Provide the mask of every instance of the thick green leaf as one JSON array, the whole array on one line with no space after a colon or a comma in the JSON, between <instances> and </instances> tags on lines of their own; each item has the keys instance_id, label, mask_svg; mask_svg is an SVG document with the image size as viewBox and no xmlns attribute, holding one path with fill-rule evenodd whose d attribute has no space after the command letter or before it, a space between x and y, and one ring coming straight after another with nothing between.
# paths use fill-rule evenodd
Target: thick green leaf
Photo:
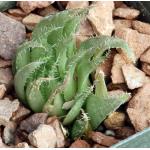
<instances>
[{"instance_id":1,"label":"thick green leaf","mask_svg":"<svg viewBox=\"0 0 150 150\"><path fill-rule=\"evenodd\" d=\"M110 97L106 99L94 95L90 95L87 100L86 103L86 111L88 114L90 121L90 123L93 129L96 129L109 114L116 110L119 106L127 101L129 97L129 94L124 94L120 95L119 97L119 95L115 97Z\"/></svg>"},{"instance_id":2,"label":"thick green leaf","mask_svg":"<svg viewBox=\"0 0 150 150\"><path fill-rule=\"evenodd\" d=\"M123 140L116 144L111 147L114 148L150 148L150 128L148 128L131 136L124 140Z\"/></svg>"},{"instance_id":3,"label":"thick green leaf","mask_svg":"<svg viewBox=\"0 0 150 150\"><path fill-rule=\"evenodd\" d=\"M21 68L16 74L14 80L14 84L16 92L18 96L22 102L26 103L25 98L26 100L25 93L25 87L27 80L34 71L44 63L45 62L35 62L31 63Z\"/></svg>"}]
</instances>

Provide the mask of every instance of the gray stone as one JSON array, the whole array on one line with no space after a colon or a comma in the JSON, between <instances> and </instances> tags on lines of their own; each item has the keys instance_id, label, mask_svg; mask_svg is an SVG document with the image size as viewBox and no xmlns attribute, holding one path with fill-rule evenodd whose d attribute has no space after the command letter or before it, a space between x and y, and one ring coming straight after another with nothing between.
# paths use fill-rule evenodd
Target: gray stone
<instances>
[{"instance_id":1,"label":"gray stone","mask_svg":"<svg viewBox=\"0 0 150 150\"><path fill-rule=\"evenodd\" d=\"M12 59L15 53L16 49L25 39L26 33L24 25L17 21L13 19L8 17L2 13L0 13L0 46L1 44L0 52L0 56L5 59Z\"/></svg>"},{"instance_id":2,"label":"gray stone","mask_svg":"<svg viewBox=\"0 0 150 150\"><path fill-rule=\"evenodd\" d=\"M40 124L44 124L46 122L47 118L48 115L45 113L36 113L34 114L28 118L22 121L20 125L20 129L25 131L29 133L35 130Z\"/></svg>"}]
</instances>

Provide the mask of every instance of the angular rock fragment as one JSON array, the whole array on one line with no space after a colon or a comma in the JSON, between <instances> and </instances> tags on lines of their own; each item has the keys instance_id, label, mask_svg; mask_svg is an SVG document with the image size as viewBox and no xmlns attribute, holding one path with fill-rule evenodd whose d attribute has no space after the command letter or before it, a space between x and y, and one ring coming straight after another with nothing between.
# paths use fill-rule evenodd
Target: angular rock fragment
<instances>
[{"instance_id":1,"label":"angular rock fragment","mask_svg":"<svg viewBox=\"0 0 150 150\"><path fill-rule=\"evenodd\" d=\"M105 118L104 125L105 125L107 129L116 129L120 127L124 126L126 117L124 113L120 112L114 112L110 114L107 118L106 120Z\"/></svg>"},{"instance_id":2,"label":"angular rock fragment","mask_svg":"<svg viewBox=\"0 0 150 150\"><path fill-rule=\"evenodd\" d=\"M114 1L115 7L116 8L124 8L129 7L122 1Z\"/></svg>"},{"instance_id":3,"label":"angular rock fragment","mask_svg":"<svg viewBox=\"0 0 150 150\"><path fill-rule=\"evenodd\" d=\"M146 73L145 74L149 75L150 77L150 64L144 63L142 63L142 71Z\"/></svg>"},{"instance_id":4,"label":"angular rock fragment","mask_svg":"<svg viewBox=\"0 0 150 150\"><path fill-rule=\"evenodd\" d=\"M13 77L12 72L10 68L0 68L0 84L4 84L6 87L10 88L12 84Z\"/></svg>"},{"instance_id":5,"label":"angular rock fragment","mask_svg":"<svg viewBox=\"0 0 150 150\"><path fill-rule=\"evenodd\" d=\"M133 29L134 29L141 33L150 35L150 24L148 23L143 22L136 20L134 21L132 21L132 25Z\"/></svg>"},{"instance_id":6,"label":"angular rock fragment","mask_svg":"<svg viewBox=\"0 0 150 150\"><path fill-rule=\"evenodd\" d=\"M108 93L110 97L114 97L127 93L125 92L121 89L122 90L117 89L119 90L113 90L108 92ZM128 100L132 97L130 96L129 96ZM115 115L117 114L119 113L115 113ZM128 94L129 94L129 93L128 92Z\"/></svg>"},{"instance_id":7,"label":"angular rock fragment","mask_svg":"<svg viewBox=\"0 0 150 150\"><path fill-rule=\"evenodd\" d=\"M77 140L71 144L70 148L90 148L90 146L85 140L81 140L79 139Z\"/></svg>"},{"instance_id":8,"label":"angular rock fragment","mask_svg":"<svg viewBox=\"0 0 150 150\"><path fill-rule=\"evenodd\" d=\"M145 52L144 51L148 48L149 48L150 44L150 35L142 34L138 32L135 30L133 30L129 28L117 28L115 31L115 36L124 40L128 43L129 47L134 51L136 58L136 59L140 58L141 54Z\"/></svg>"},{"instance_id":9,"label":"angular rock fragment","mask_svg":"<svg viewBox=\"0 0 150 150\"><path fill-rule=\"evenodd\" d=\"M108 91L118 90L127 91L128 88L126 84L124 83L121 84L117 84L109 83L107 86Z\"/></svg>"},{"instance_id":10,"label":"angular rock fragment","mask_svg":"<svg viewBox=\"0 0 150 150\"><path fill-rule=\"evenodd\" d=\"M140 13L140 11L136 9L128 8L117 8L116 10L115 8L113 15L117 17L128 19L133 19L137 18Z\"/></svg>"},{"instance_id":11,"label":"angular rock fragment","mask_svg":"<svg viewBox=\"0 0 150 150\"><path fill-rule=\"evenodd\" d=\"M29 133L35 130L40 124L44 124L46 122L47 118L48 115L45 113L36 113L32 115L31 116L24 120L20 123L20 129L26 131L28 133Z\"/></svg>"},{"instance_id":12,"label":"angular rock fragment","mask_svg":"<svg viewBox=\"0 0 150 150\"><path fill-rule=\"evenodd\" d=\"M89 6L89 2L87 1L69 1L67 4L66 9L72 9L83 8L87 8Z\"/></svg>"},{"instance_id":13,"label":"angular rock fragment","mask_svg":"<svg viewBox=\"0 0 150 150\"><path fill-rule=\"evenodd\" d=\"M0 59L0 68L4 68L9 67L12 65L12 61L8 60L6 60Z\"/></svg>"},{"instance_id":14,"label":"angular rock fragment","mask_svg":"<svg viewBox=\"0 0 150 150\"><path fill-rule=\"evenodd\" d=\"M148 84L145 84L142 88L138 89L137 93L135 95L130 101L128 105L127 112L131 121L131 122L136 130L136 131L140 131L147 127L149 127L150 123L150 93L149 91L150 87L150 83L146 83Z\"/></svg>"},{"instance_id":15,"label":"angular rock fragment","mask_svg":"<svg viewBox=\"0 0 150 150\"><path fill-rule=\"evenodd\" d=\"M30 148L28 144L29 143L23 142L22 143L18 143L15 147L16 148Z\"/></svg>"},{"instance_id":16,"label":"angular rock fragment","mask_svg":"<svg viewBox=\"0 0 150 150\"><path fill-rule=\"evenodd\" d=\"M101 145L106 146L111 146L116 143L120 141L116 139L115 138L110 136L106 136L106 135L100 132L97 132L91 131L88 136L88 137L94 141L95 142Z\"/></svg>"},{"instance_id":17,"label":"angular rock fragment","mask_svg":"<svg viewBox=\"0 0 150 150\"><path fill-rule=\"evenodd\" d=\"M145 81L145 73L140 70L137 68L132 64L126 64L122 66L122 69L124 77L129 89L133 90L133 89L137 88L142 87Z\"/></svg>"},{"instance_id":18,"label":"angular rock fragment","mask_svg":"<svg viewBox=\"0 0 150 150\"><path fill-rule=\"evenodd\" d=\"M111 51L109 55L104 61L101 65L100 63L100 66L96 69L101 70L103 71L105 76L108 77L110 77L111 73L112 66L114 58L114 57L116 54L116 52L115 51Z\"/></svg>"},{"instance_id":19,"label":"angular rock fragment","mask_svg":"<svg viewBox=\"0 0 150 150\"><path fill-rule=\"evenodd\" d=\"M17 21L18 22L22 23L22 21L23 17L19 16L15 16L10 14L10 13L5 12L2 14L4 14L8 17L12 19Z\"/></svg>"},{"instance_id":20,"label":"angular rock fragment","mask_svg":"<svg viewBox=\"0 0 150 150\"><path fill-rule=\"evenodd\" d=\"M76 43L77 47L80 47L81 42L82 42L88 39L90 37L82 35L77 35L76 38Z\"/></svg>"},{"instance_id":21,"label":"angular rock fragment","mask_svg":"<svg viewBox=\"0 0 150 150\"><path fill-rule=\"evenodd\" d=\"M116 84L120 83L124 83L125 82L121 67L125 64L126 64L126 62L122 56L123 55L117 54L114 56L113 65L111 72L112 76L111 74L112 83Z\"/></svg>"},{"instance_id":22,"label":"angular rock fragment","mask_svg":"<svg viewBox=\"0 0 150 150\"><path fill-rule=\"evenodd\" d=\"M3 137L5 144L13 144L15 140L15 133L17 125L15 122L11 122L11 120L6 126L4 129L3 133Z\"/></svg>"},{"instance_id":23,"label":"angular rock fragment","mask_svg":"<svg viewBox=\"0 0 150 150\"><path fill-rule=\"evenodd\" d=\"M1 44L0 52L0 56L5 59L12 59L14 57L16 49L25 39L26 34L24 25L17 21L8 17L5 15L1 13L0 14L0 46Z\"/></svg>"},{"instance_id":24,"label":"angular rock fragment","mask_svg":"<svg viewBox=\"0 0 150 150\"><path fill-rule=\"evenodd\" d=\"M92 36L93 36L94 32L91 25L90 24L88 20L85 20L81 22L79 29L76 34L76 39L77 47L79 47L81 42L82 42L86 40Z\"/></svg>"},{"instance_id":25,"label":"angular rock fragment","mask_svg":"<svg viewBox=\"0 0 150 150\"><path fill-rule=\"evenodd\" d=\"M111 1L98 1L93 3L91 9L90 7L89 13L87 17L91 23L96 34L97 33L99 35L107 35L111 36L112 32L114 28L113 20L112 19L112 12L114 8L114 3Z\"/></svg>"},{"instance_id":26,"label":"angular rock fragment","mask_svg":"<svg viewBox=\"0 0 150 150\"><path fill-rule=\"evenodd\" d=\"M20 121L26 117L26 116L30 114L31 111L23 106L19 106L18 110L14 113L13 114L12 118L11 119L11 120L16 121Z\"/></svg>"},{"instance_id":27,"label":"angular rock fragment","mask_svg":"<svg viewBox=\"0 0 150 150\"><path fill-rule=\"evenodd\" d=\"M115 30L117 28L131 28L132 26L132 21L131 20L121 19L114 19Z\"/></svg>"},{"instance_id":28,"label":"angular rock fragment","mask_svg":"<svg viewBox=\"0 0 150 150\"><path fill-rule=\"evenodd\" d=\"M3 143L1 136L0 138L0 148L9 148L9 146L7 146L7 145Z\"/></svg>"},{"instance_id":29,"label":"angular rock fragment","mask_svg":"<svg viewBox=\"0 0 150 150\"><path fill-rule=\"evenodd\" d=\"M19 16L23 17L26 16L26 13L21 10L22 9L17 8L15 9L10 9L8 10L9 14L14 15L12 16L21 17Z\"/></svg>"},{"instance_id":30,"label":"angular rock fragment","mask_svg":"<svg viewBox=\"0 0 150 150\"><path fill-rule=\"evenodd\" d=\"M52 2L48 1L20 1L19 0L18 5L25 13L29 13L35 9L38 8L43 8L47 7L52 3L54 2L50 1Z\"/></svg>"},{"instance_id":31,"label":"angular rock fragment","mask_svg":"<svg viewBox=\"0 0 150 150\"><path fill-rule=\"evenodd\" d=\"M99 144L95 144L94 143L93 148L108 148L105 146L103 146Z\"/></svg>"},{"instance_id":32,"label":"angular rock fragment","mask_svg":"<svg viewBox=\"0 0 150 150\"><path fill-rule=\"evenodd\" d=\"M149 49L141 55L140 59L142 62L149 63L150 65L150 49Z\"/></svg>"},{"instance_id":33,"label":"angular rock fragment","mask_svg":"<svg viewBox=\"0 0 150 150\"><path fill-rule=\"evenodd\" d=\"M59 11L51 5L43 9L39 9L38 13L39 15L44 17L50 15L51 14L53 14Z\"/></svg>"},{"instance_id":34,"label":"angular rock fragment","mask_svg":"<svg viewBox=\"0 0 150 150\"><path fill-rule=\"evenodd\" d=\"M3 84L1 84L0 87L0 99L2 99L5 94L6 90L6 86Z\"/></svg>"},{"instance_id":35,"label":"angular rock fragment","mask_svg":"<svg viewBox=\"0 0 150 150\"><path fill-rule=\"evenodd\" d=\"M48 124L52 126L54 128L56 135L57 138L56 147L60 148L65 146L65 137L61 127L61 125L58 119L56 118L50 119L52 118L48 118L47 123Z\"/></svg>"},{"instance_id":36,"label":"angular rock fragment","mask_svg":"<svg viewBox=\"0 0 150 150\"><path fill-rule=\"evenodd\" d=\"M118 138L125 139L134 134L135 134L135 132L133 128L124 126L124 127L117 128L115 131L117 139Z\"/></svg>"},{"instance_id":37,"label":"angular rock fragment","mask_svg":"<svg viewBox=\"0 0 150 150\"><path fill-rule=\"evenodd\" d=\"M91 25L87 19L85 20L83 20L80 25L79 29L76 34L78 35L91 36L95 33L94 32Z\"/></svg>"},{"instance_id":38,"label":"angular rock fragment","mask_svg":"<svg viewBox=\"0 0 150 150\"><path fill-rule=\"evenodd\" d=\"M40 124L36 130L35 130L31 133L30 133L28 137L31 144L36 147L39 148L54 148L56 145L57 139L56 134L53 128L54 127L49 126L51 125Z\"/></svg>"},{"instance_id":39,"label":"angular rock fragment","mask_svg":"<svg viewBox=\"0 0 150 150\"><path fill-rule=\"evenodd\" d=\"M6 126L10 120L12 116L12 115L19 107L19 101L17 100L10 101L9 99L3 99L5 100L0 100L0 125L2 125Z\"/></svg>"},{"instance_id":40,"label":"angular rock fragment","mask_svg":"<svg viewBox=\"0 0 150 150\"><path fill-rule=\"evenodd\" d=\"M37 23L39 23L42 19L43 17L32 13L30 14L23 19L22 21L25 26L30 30L34 30L33 29Z\"/></svg>"}]
</instances>

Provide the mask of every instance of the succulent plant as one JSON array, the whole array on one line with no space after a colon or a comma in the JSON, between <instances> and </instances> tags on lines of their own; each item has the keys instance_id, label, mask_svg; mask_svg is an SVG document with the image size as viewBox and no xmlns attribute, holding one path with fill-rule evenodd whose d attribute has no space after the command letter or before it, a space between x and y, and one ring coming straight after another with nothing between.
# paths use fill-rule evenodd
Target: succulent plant
<instances>
[{"instance_id":1,"label":"succulent plant","mask_svg":"<svg viewBox=\"0 0 150 150\"><path fill-rule=\"evenodd\" d=\"M18 48L13 65L13 69L15 74L14 82L16 93L21 101L35 112L47 112L51 116L55 115L61 118L64 125L68 126L74 123L72 130L72 138L82 136L87 130L87 126L91 129L96 129L101 122L107 117L107 115L115 110L122 104L128 100L129 94L127 93L114 97L110 97L108 94L103 73L98 72L95 77L95 81L92 83L89 78L91 73L95 72L97 67L106 59L112 47L113 48L121 48L121 51L127 59L134 62L135 61L134 54L127 44L122 40L114 37L104 36L93 37L81 43L79 48L76 47L75 34L79 26L81 21L85 18L88 13L88 9L77 9L73 10L66 10L44 18L35 28L32 34L32 40L24 43ZM84 129L82 128L82 124L86 124Z\"/></svg>"}]
</instances>

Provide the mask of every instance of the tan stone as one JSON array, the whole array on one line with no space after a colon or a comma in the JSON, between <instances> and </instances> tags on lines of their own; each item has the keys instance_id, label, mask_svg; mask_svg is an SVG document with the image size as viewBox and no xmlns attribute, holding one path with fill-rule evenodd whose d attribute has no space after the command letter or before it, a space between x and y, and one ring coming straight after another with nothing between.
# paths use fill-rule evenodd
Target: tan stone
<instances>
[{"instance_id":1,"label":"tan stone","mask_svg":"<svg viewBox=\"0 0 150 150\"><path fill-rule=\"evenodd\" d=\"M111 1L98 1L93 3L91 9L90 7L89 13L87 17L91 23L96 34L101 35L107 35L111 36L112 32L114 28L114 26L112 18L112 12L114 8L114 3Z\"/></svg>"},{"instance_id":2,"label":"tan stone","mask_svg":"<svg viewBox=\"0 0 150 150\"><path fill-rule=\"evenodd\" d=\"M145 73L137 68L132 64L126 64L122 66L122 69L124 77L129 89L133 90L133 89L137 88L142 87L145 81Z\"/></svg>"},{"instance_id":3,"label":"tan stone","mask_svg":"<svg viewBox=\"0 0 150 150\"><path fill-rule=\"evenodd\" d=\"M120 83L124 83L125 82L121 67L125 64L126 64L126 62L123 58L122 55L118 54L116 54L114 58L113 65L111 72L112 73L111 77L112 79L112 83L116 84Z\"/></svg>"},{"instance_id":4,"label":"tan stone","mask_svg":"<svg viewBox=\"0 0 150 150\"><path fill-rule=\"evenodd\" d=\"M12 61L8 60L6 60L0 59L0 68L4 68L9 67L12 65Z\"/></svg>"},{"instance_id":5,"label":"tan stone","mask_svg":"<svg viewBox=\"0 0 150 150\"><path fill-rule=\"evenodd\" d=\"M142 88L138 89L137 93L135 95L130 101L128 105L127 112L131 121L131 122L136 130L139 131L143 130L145 128L149 127L150 123L150 93L149 91L150 87L150 83L146 83L148 84L145 84Z\"/></svg>"},{"instance_id":6,"label":"tan stone","mask_svg":"<svg viewBox=\"0 0 150 150\"><path fill-rule=\"evenodd\" d=\"M6 86L3 84L1 84L0 87L0 98L1 100L4 96L6 91Z\"/></svg>"},{"instance_id":7,"label":"tan stone","mask_svg":"<svg viewBox=\"0 0 150 150\"><path fill-rule=\"evenodd\" d=\"M96 132L92 131L90 133L89 131L88 137L94 141L95 142L101 145L106 146L111 146L116 143L120 141L114 138L115 137L108 136L100 132Z\"/></svg>"},{"instance_id":8,"label":"tan stone","mask_svg":"<svg viewBox=\"0 0 150 150\"><path fill-rule=\"evenodd\" d=\"M103 74L107 77L110 77L111 75L111 71L113 63L113 60L116 53L115 51L111 51L107 58L106 58L102 64L101 63L97 69L100 70L101 70L105 73Z\"/></svg>"},{"instance_id":9,"label":"tan stone","mask_svg":"<svg viewBox=\"0 0 150 150\"><path fill-rule=\"evenodd\" d=\"M17 8L15 9L10 9L8 10L9 14L10 14L17 17L22 17L26 16L26 13L21 10L22 9Z\"/></svg>"},{"instance_id":10,"label":"tan stone","mask_svg":"<svg viewBox=\"0 0 150 150\"><path fill-rule=\"evenodd\" d=\"M89 2L87 1L69 1L67 4L66 9L74 9L81 8L85 8L89 6Z\"/></svg>"},{"instance_id":11,"label":"tan stone","mask_svg":"<svg viewBox=\"0 0 150 150\"><path fill-rule=\"evenodd\" d=\"M2 13L4 14L10 18L20 22L22 22L23 17L19 16L15 16L10 14L6 12Z\"/></svg>"},{"instance_id":12,"label":"tan stone","mask_svg":"<svg viewBox=\"0 0 150 150\"><path fill-rule=\"evenodd\" d=\"M51 5L43 9L40 9L38 12L39 15L44 17L50 15L51 14L53 14L59 11Z\"/></svg>"},{"instance_id":13,"label":"tan stone","mask_svg":"<svg viewBox=\"0 0 150 150\"><path fill-rule=\"evenodd\" d=\"M150 64L150 49L149 49L141 55L140 60L143 62L145 62Z\"/></svg>"},{"instance_id":14,"label":"tan stone","mask_svg":"<svg viewBox=\"0 0 150 150\"><path fill-rule=\"evenodd\" d=\"M30 14L23 19L22 21L24 25L28 28L30 29L28 30L33 30L33 29L37 23L39 23L42 19L43 17L32 13Z\"/></svg>"},{"instance_id":15,"label":"tan stone","mask_svg":"<svg viewBox=\"0 0 150 150\"><path fill-rule=\"evenodd\" d=\"M105 118L104 125L105 125L107 129L116 129L120 127L124 126L125 122L126 116L124 113L120 112L114 112L110 114L107 118L106 120Z\"/></svg>"},{"instance_id":16,"label":"tan stone","mask_svg":"<svg viewBox=\"0 0 150 150\"><path fill-rule=\"evenodd\" d=\"M31 133L30 133L28 137L31 144L36 147L39 148L54 148L56 145L57 139L56 134L53 128L54 127L52 127L49 125L42 124L38 126L38 128Z\"/></svg>"},{"instance_id":17,"label":"tan stone","mask_svg":"<svg viewBox=\"0 0 150 150\"><path fill-rule=\"evenodd\" d=\"M115 7L116 8L126 8L127 7L126 3L125 5L123 1L114 1Z\"/></svg>"},{"instance_id":18,"label":"tan stone","mask_svg":"<svg viewBox=\"0 0 150 150\"><path fill-rule=\"evenodd\" d=\"M20 121L26 117L26 116L30 114L31 111L23 106L19 106L18 110L14 113L13 114L12 118L10 118L14 121Z\"/></svg>"},{"instance_id":19,"label":"tan stone","mask_svg":"<svg viewBox=\"0 0 150 150\"><path fill-rule=\"evenodd\" d=\"M52 3L54 2L52 1L20 1L16 4L26 13L29 13L35 9L38 8L43 8L47 7Z\"/></svg>"},{"instance_id":20,"label":"tan stone","mask_svg":"<svg viewBox=\"0 0 150 150\"><path fill-rule=\"evenodd\" d=\"M140 11L135 9L129 8L117 8L116 10L115 8L113 15L117 17L128 19L135 19L137 16L138 18L138 16L140 13Z\"/></svg>"},{"instance_id":21,"label":"tan stone","mask_svg":"<svg viewBox=\"0 0 150 150\"><path fill-rule=\"evenodd\" d=\"M18 143L15 147L16 148L30 148L28 144L29 143L23 142L22 143Z\"/></svg>"},{"instance_id":22,"label":"tan stone","mask_svg":"<svg viewBox=\"0 0 150 150\"><path fill-rule=\"evenodd\" d=\"M10 148L10 147L3 143L1 136L0 138L0 148Z\"/></svg>"},{"instance_id":23,"label":"tan stone","mask_svg":"<svg viewBox=\"0 0 150 150\"><path fill-rule=\"evenodd\" d=\"M134 21L132 21L132 25L133 29L134 29L141 33L145 34L149 34L150 36L150 24L148 23L143 22L136 20Z\"/></svg>"},{"instance_id":24,"label":"tan stone","mask_svg":"<svg viewBox=\"0 0 150 150\"><path fill-rule=\"evenodd\" d=\"M133 128L124 126L125 127L121 127L115 130L116 136L118 138L125 139L134 134L135 134L135 130Z\"/></svg>"},{"instance_id":25,"label":"tan stone","mask_svg":"<svg viewBox=\"0 0 150 150\"><path fill-rule=\"evenodd\" d=\"M132 26L132 21L131 20L121 19L114 19L115 30L117 28L131 28Z\"/></svg>"},{"instance_id":26,"label":"tan stone","mask_svg":"<svg viewBox=\"0 0 150 150\"><path fill-rule=\"evenodd\" d=\"M61 126L62 126L59 121L58 119L53 117L54 118L51 117L47 119L47 124L51 125L54 129L56 134L57 140L56 144L57 142L56 147L59 148L66 146L65 145L65 137Z\"/></svg>"},{"instance_id":27,"label":"tan stone","mask_svg":"<svg viewBox=\"0 0 150 150\"><path fill-rule=\"evenodd\" d=\"M83 20L80 25L78 32L76 34L78 35L87 36L91 36L95 33L94 32L91 25L87 19L85 20Z\"/></svg>"},{"instance_id":28,"label":"tan stone","mask_svg":"<svg viewBox=\"0 0 150 150\"><path fill-rule=\"evenodd\" d=\"M0 84L5 84L6 86L6 87L10 88L12 86L13 78L12 72L10 68L0 68Z\"/></svg>"},{"instance_id":29,"label":"tan stone","mask_svg":"<svg viewBox=\"0 0 150 150\"><path fill-rule=\"evenodd\" d=\"M81 140L79 139L77 140L71 144L70 148L90 148L90 146L85 140Z\"/></svg>"},{"instance_id":30,"label":"tan stone","mask_svg":"<svg viewBox=\"0 0 150 150\"><path fill-rule=\"evenodd\" d=\"M142 71L146 73L146 74L150 76L150 64L144 63L142 63Z\"/></svg>"},{"instance_id":31,"label":"tan stone","mask_svg":"<svg viewBox=\"0 0 150 150\"><path fill-rule=\"evenodd\" d=\"M126 41L131 49L132 50L134 51L136 58L136 59L140 58L140 57L144 52L150 45L150 35L142 34L138 32L135 30L133 30L129 28L117 28L115 31L115 36L120 38Z\"/></svg>"},{"instance_id":32,"label":"tan stone","mask_svg":"<svg viewBox=\"0 0 150 150\"><path fill-rule=\"evenodd\" d=\"M88 36L76 35L76 44L78 48L79 48L79 47L81 43L89 38Z\"/></svg>"}]
</instances>

